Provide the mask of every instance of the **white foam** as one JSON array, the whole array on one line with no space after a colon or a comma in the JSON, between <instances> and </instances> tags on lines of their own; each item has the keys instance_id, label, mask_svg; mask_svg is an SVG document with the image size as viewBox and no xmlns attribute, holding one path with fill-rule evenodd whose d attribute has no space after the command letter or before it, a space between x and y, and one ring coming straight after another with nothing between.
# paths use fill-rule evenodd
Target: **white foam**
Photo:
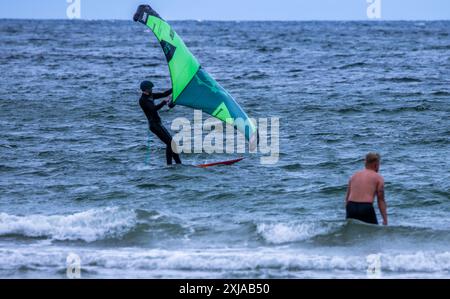
<instances>
[{"instance_id":1,"label":"white foam","mask_svg":"<svg viewBox=\"0 0 450 299\"><path fill-rule=\"evenodd\" d=\"M431 272L440 271L450 271L450 252L434 253L420 251L413 253L407 253L392 255L388 255L386 254L381 256L382 266L387 269L391 271L406 271L404 272L413 271Z\"/></svg>"},{"instance_id":2,"label":"white foam","mask_svg":"<svg viewBox=\"0 0 450 299\"><path fill-rule=\"evenodd\" d=\"M173 251L154 249L146 251L142 250L135 252L130 250L116 251L103 251L99 254L85 256L87 264L93 264L107 268L128 269L168 270L213 271L242 271L260 269L271 269L291 271L319 270L323 271L336 270L353 270L365 275L368 265L366 256L313 254L290 249L256 249L252 250L246 249L230 249L188 250L184 251L178 250ZM389 271L422 272L450 271L450 252L418 252L409 254L380 254L382 270Z\"/></svg>"},{"instance_id":3,"label":"white foam","mask_svg":"<svg viewBox=\"0 0 450 299\"><path fill-rule=\"evenodd\" d=\"M93 209L69 215L37 215L17 216L4 213L0 213L0 235L21 235L29 237L47 237L56 240L83 240L87 242L91 242L102 239L122 236L128 232L136 225L137 217L134 211L120 209L116 207L107 207L109 208Z\"/></svg>"},{"instance_id":4,"label":"white foam","mask_svg":"<svg viewBox=\"0 0 450 299\"><path fill-rule=\"evenodd\" d=\"M330 227L319 223L263 223L257 225L257 232L268 242L274 244L279 244L291 242L303 241L311 238L318 235L324 234L330 231Z\"/></svg>"},{"instance_id":5,"label":"white foam","mask_svg":"<svg viewBox=\"0 0 450 299\"><path fill-rule=\"evenodd\" d=\"M273 276L284 277L332 277L337 278L344 274L350 277L367 277L367 256L313 254L315 253L282 248L265 248L217 249L197 250L193 249L181 250L171 250L128 248L102 250L47 247L41 249L26 247L17 247L13 249L0 249L0 277L4 276L5 270L21 274L24 269L35 273L36 277L45 276L57 276L64 272L67 255L72 252L80 256L82 269L97 277L175 277L184 278L201 277L205 278L220 277L229 277L233 274L240 273L246 277L263 277L269 273ZM450 277L450 252L420 252L409 253L381 253L381 265L382 277L431 277Z\"/></svg>"}]
</instances>

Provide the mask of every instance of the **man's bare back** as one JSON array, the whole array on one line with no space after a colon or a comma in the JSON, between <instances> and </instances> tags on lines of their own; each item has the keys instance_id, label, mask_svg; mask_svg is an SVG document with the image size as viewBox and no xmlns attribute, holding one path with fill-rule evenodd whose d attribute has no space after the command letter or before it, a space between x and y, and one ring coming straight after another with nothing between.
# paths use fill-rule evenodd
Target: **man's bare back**
<instances>
[{"instance_id":1,"label":"man's bare back","mask_svg":"<svg viewBox=\"0 0 450 299\"><path fill-rule=\"evenodd\" d=\"M365 169L355 173L351 178L349 184L350 191L348 201L356 202L373 203L378 190L384 190L384 181L381 175L374 171L369 169Z\"/></svg>"},{"instance_id":2,"label":"man's bare back","mask_svg":"<svg viewBox=\"0 0 450 299\"><path fill-rule=\"evenodd\" d=\"M380 156L376 153L370 153L366 155L365 165L365 169L357 172L350 178L345 201L346 203L347 218L357 219L366 222L374 224L378 224L377 218L373 206L375 196L377 196L378 206L383 219L383 224L387 225L388 221L387 216L387 209L384 196L384 178L378 173L380 165Z\"/></svg>"}]
</instances>

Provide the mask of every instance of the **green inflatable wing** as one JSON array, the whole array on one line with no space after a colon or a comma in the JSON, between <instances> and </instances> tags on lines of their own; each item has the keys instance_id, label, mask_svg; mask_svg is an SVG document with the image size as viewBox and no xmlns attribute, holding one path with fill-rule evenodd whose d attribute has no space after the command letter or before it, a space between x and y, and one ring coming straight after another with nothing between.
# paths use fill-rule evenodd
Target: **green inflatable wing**
<instances>
[{"instance_id":1,"label":"green inflatable wing","mask_svg":"<svg viewBox=\"0 0 450 299\"><path fill-rule=\"evenodd\" d=\"M227 123L234 125L236 129L243 133L250 144L251 149L256 145L258 133L255 124L253 124L247 115L228 92L215 81L206 71L202 69L199 63L186 46L182 40L166 21L165 21L148 5L140 5L137 10L134 16L134 21L143 23L151 29L160 43L168 63L172 83L173 91L172 100L169 106L181 105L201 110Z\"/></svg>"}]
</instances>

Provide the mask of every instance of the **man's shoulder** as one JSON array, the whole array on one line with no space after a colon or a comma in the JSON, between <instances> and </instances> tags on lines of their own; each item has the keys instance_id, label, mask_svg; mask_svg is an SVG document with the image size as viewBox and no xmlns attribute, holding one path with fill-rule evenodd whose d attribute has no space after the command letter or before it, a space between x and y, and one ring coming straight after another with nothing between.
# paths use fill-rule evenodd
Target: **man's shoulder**
<instances>
[{"instance_id":1,"label":"man's shoulder","mask_svg":"<svg viewBox=\"0 0 450 299\"><path fill-rule=\"evenodd\" d=\"M147 97L143 96L141 96L139 100L139 102L141 105L144 104L150 103L150 104L154 103Z\"/></svg>"},{"instance_id":2,"label":"man's shoulder","mask_svg":"<svg viewBox=\"0 0 450 299\"><path fill-rule=\"evenodd\" d=\"M372 176L376 179L377 182L384 183L384 179L383 176L376 172L373 172Z\"/></svg>"},{"instance_id":3,"label":"man's shoulder","mask_svg":"<svg viewBox=\"0 0 450 299\"><path fill-rule=\"evenodd\" d=\"M353 177L359 176L363 174L365 170L363 169L364 170L359 170L355 172L352 176Z\"/></svg>"}]
</instances>

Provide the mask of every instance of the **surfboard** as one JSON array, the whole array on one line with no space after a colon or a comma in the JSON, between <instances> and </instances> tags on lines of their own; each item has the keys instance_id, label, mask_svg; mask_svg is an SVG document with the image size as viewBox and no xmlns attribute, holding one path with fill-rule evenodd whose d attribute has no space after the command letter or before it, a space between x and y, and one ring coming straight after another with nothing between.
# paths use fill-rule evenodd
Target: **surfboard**
<instances>
[{"instance_id":1,"label":"surfboard","mask_svg":"<svg viewBox=\"0 0 450 299\"><path fill-rule=\"evenodd\" d=\"M216 166L224 165L227 166L232 165L241 161L245 158L242 157L241 158L230 160L217 162L205 164L196 165L196 167L205 168Z\"/></svg>"}]
</instances>

